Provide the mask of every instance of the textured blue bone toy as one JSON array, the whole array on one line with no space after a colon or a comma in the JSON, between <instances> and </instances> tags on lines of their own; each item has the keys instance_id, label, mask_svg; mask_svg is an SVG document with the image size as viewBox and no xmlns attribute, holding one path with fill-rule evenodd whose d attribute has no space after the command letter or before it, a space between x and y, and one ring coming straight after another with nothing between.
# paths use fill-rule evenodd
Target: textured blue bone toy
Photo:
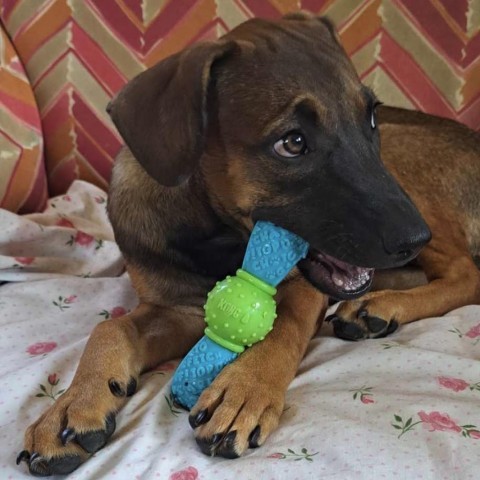
<instances>
[{"instance_id":1,"label":"textured blue bone toy","mask_svg":"<svg viewBox=\"0 0 480 480\"><path fill-rule=\"evenodd\" d=\"M260 221L255 225L249 240L242 267L234 276L217 283L213 290L209 292L205 308L207 328L204 336L185 357L177 369L173 378L171 390L175 402L189 409L194 406L203 390L209 386L221 370L249 346L264 339L273 326L276 315L276 304L273 297L276 293L276 287L296 264L307 255L308 244L298 236L271 223Z\"/></svg>"}]
</instances>

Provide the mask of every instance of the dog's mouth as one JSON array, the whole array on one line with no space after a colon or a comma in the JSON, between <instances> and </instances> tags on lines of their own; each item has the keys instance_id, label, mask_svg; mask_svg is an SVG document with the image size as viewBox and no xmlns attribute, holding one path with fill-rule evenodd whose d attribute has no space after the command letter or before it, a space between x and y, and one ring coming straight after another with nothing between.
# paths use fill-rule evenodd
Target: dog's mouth
<instances>
[{"instance_id":1,"label":"dog's mouth","mask_svg":"<svg viewBox=\"0 0 480 480\"><path fill-rule=\"evenodd\" d=\"M324 293L338 300L346 300L355 298L362 295L368 291L371 286L374 274L374 269L354 266L320 251L310 248L307 257L298 263L298 267L306 279L314 286Z\"/></svg>"}]
</instances>

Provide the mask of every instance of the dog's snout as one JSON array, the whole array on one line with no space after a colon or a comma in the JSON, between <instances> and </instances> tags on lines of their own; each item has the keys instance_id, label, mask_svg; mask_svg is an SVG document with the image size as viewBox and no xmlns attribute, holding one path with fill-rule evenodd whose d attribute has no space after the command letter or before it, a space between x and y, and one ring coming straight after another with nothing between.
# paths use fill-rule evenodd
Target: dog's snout
<instances>
[{"instance_id":1,"label":"dog's snout","mask_svg":"<svg viewBox=\"0 0 480 480\"><path fill-rule=\"evenodd\" d=\"M431 240L431 232L427 225L422 221L416 228L408 228L400 232L389 232L389 234L384 237L384 245L385 251L399 262L406 262L414 258L419 253L420 249L426 245Z\"/></svg>"}]
</instances>

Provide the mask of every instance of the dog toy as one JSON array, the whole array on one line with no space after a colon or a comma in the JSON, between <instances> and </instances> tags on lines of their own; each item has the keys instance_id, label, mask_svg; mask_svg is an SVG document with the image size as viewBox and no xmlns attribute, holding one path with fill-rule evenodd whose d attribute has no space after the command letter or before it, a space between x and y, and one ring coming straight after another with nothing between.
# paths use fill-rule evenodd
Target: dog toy
<instances>
[{"instance_id":1,"label":"dog toy","mask_svg":"<svg viewBox=\"0 0 480 480\"><path fill-rule=\"evenodd\" d=\"M228 276L217 284L207 295L207 301L204 307L207 326L204 337L199 341L181 362L174 375L171 389L173 398L176 403L190 409L194 406L203 390L210 384L225 366L237 358L246 348L262 340L272 329L276 315L275 288L286 276L299 260L307 256L308 244L298 236L269 222L259 221L255 225L250 237L242 266L234 276Z\"/></svg>"}]
</instances>

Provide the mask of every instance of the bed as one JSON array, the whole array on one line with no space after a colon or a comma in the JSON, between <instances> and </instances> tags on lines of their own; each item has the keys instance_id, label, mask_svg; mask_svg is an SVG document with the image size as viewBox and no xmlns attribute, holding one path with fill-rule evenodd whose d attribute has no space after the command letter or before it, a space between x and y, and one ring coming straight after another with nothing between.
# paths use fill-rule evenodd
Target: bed
<instances>
[{"instance_id":1,"label":"bed","mask_svg":"<svg viewBox=\"0 0 480 480\"><path fill-rule=\"evenodd\" d=\"M406 479L465 480L477 478L480 462L480 306L466 306L439 318L431 318L403 327L388 338L351 343L335 338L326 324L311 342L297 376L289 388L280 427L263 446L234 461L204 456L197 447L187 420L187 413L170 401L169 386L178 360L168 362L141 376L139 391L129 401L117 420L117 429L108 445L68 477L73 480L121 479L210 480L238 479L293 480L320 479ZM0 479L29 479L25 465L15 466L15 459L22 446L23 431L68 387L90 332L97 323L107 318L115 318L134 308L137 302L106 215L106 193L85 181L75 181L66 194L50 199L45 212L22 216L0 209L0 282L0 346L2 360L0 367Z\"/></svg>"}]
</instances>

